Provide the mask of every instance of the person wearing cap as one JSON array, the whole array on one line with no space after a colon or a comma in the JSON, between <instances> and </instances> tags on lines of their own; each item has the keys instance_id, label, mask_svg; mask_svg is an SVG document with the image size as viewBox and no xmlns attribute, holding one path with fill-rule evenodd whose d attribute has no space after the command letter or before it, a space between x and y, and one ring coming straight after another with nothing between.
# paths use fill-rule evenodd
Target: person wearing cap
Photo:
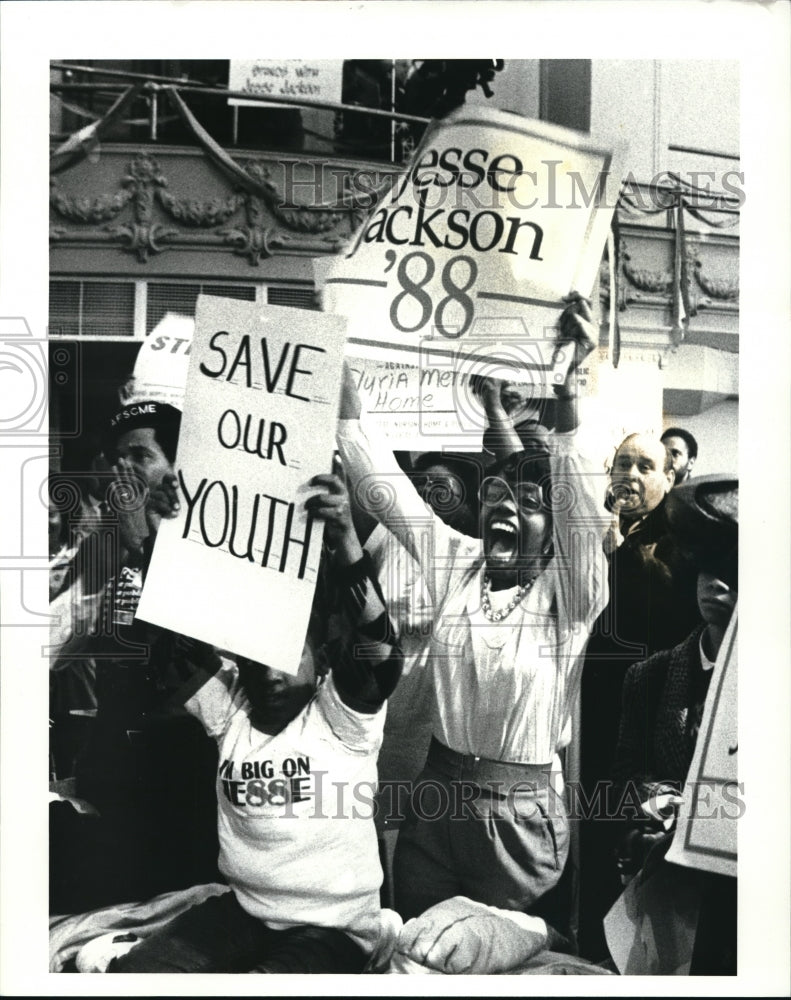
<instances>
[{"instance_id":1,"label":"person wearing cap","mask_svg":"<svg viewBox=\"0 0 791 1000\"><path fill-rule=\"evenodd\" d=\"M174 664L177 635L134 618L160 518L171 507L175 493L174 466L181 414L174 406L146 398L129 401L112 418L105 434L104 453L117 478L108 495L109 514L102 529L85 539L78 557L90 591L99 595L97 621L87 633L73 635L60 647L54 669L88 660L95 663L96 710L86 742L75 760L75 794L99 811L100 818L75 823L59 814L52 831L51 905L58 912L77 911L124 900L136 899L216 878L217 837L214 786L217 750L201 725L182 708L167 702L160 680Z\"/></svg>"},{"instance_id":2,"label":"person wearing cap","mask_svg":"<svg viewBox=\"0 0 791 1000\"><path fill-rule=\"evenodd\" d=\"M395 904L404 919L415 917L442 900L458 896L516 911L526 911L558 884L569 852L568 822L559 793L562 782L557 755L566 737L588 631L608 598L600 546L607 519L594 470L575 450L576 401L570 387L573 369L593 348L591 317L587 303L575 295L560 319L560 341L577 345L568 381L557 389L562 400L556 432L534 437L528 452L509 419L496 386L486 391L487 415L499 447L498 461L480 487L482 539L459 534L430 513L384 448L373 443L359 422L360 403L348 371L342 395L338 443L353 495L362 504L386 497L374 513L399 537L419 561L434 602L435 622L428 653L435 685L435 725L426 766L411 795L395 853Z\"/></svg>"},{"instance_id":3,"label":"person wearing cap","mask_svg":"<svg viewBox=\"0 0 791 1000\"><path fill-rule=\"evenodd\" d=\"M698 455L698 444L694 436L688 431L679 427L669 427L663 433L660 439L668 451L675 477L674 489L689 481Z\"/></svg>"},{"instance_id":4,"label":"person wearing cap","mask_svg":"<svg viewBox=\"0 0 791 1000\"><path fill-rule=\"evenodd\" d=\"M702 621L681 643L630 667L624 680L622 714L612 776L624 802L639 800L643 816L630 820L625 816L626 829L621 838L618 863L624 882L638 871L650 856L650 866L653 871L669 846L688 771L693 757L714 666L738 598L738 481L732 477L708 476L674 490L667 515L672 533L698 568L697 599ZM718 913L717 922L723 929L713 954L706 955L704 961L717 960L719 966L701 970L713 973L735 972L735 944L733 928L728 929L728 916L735 920L733 885L728 880L707 882L706 889L727 908L731 896L731 913ZM722 963L733 965L727 970Z\"/></svg>"}]
</instances>

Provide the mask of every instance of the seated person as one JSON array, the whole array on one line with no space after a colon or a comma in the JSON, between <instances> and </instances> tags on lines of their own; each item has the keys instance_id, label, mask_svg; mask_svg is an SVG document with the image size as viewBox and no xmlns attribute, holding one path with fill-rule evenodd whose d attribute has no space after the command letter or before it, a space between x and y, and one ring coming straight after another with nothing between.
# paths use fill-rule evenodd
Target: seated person
<instances>
[{"instance_id":1,"label":"seated person","mask_svg":"<svg viewBox=\"0 0 791 1000\"><path fill-rule=\"evenodd\" d=\"M363 552L353 528L345 486L336 475L321 475L310 482L323 489L305 502L306 510L326 523L327 542L334 551L334 581L347 623L345 630L320 647L309 634L297 675L290 676L239 656L237 675L216 664L214 674L187 658L180 660L183 675L178 697L218 743L220 762L217 779L220 869L233 891L202 901L108 964L109 972L189 972L346 973L362 971L379 933L381 872L372 801L376 785L376 756L381 743L386 699L395 687L401 668L401 655L391 643L392 629L369 558Z\"/></svg>"}]
</instances>

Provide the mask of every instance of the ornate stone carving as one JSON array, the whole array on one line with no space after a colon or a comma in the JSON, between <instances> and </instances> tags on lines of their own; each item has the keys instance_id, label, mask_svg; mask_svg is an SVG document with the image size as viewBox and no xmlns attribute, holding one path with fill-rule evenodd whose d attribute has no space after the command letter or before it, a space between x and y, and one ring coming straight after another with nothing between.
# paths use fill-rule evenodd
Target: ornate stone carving
<instances>
[{"instance_id":1,"label":"ornate stone carving","mask_svg":"<svg viewBox=\"0 0 791 1000\"><path fill-rule=\"evenodd\" d=\"M114 219L131 199L132 195L130 191L120 191L94 196L77 196L67 195L60 186L56 178L52 178L50 184L50 204L57 214L69 221L94 224Z\"/></svg>"},{"instance_id":2,"label":"ornate stone carving","mask_svg":"<svg viewBox=\"0 0 791 1000\"><path fill-rule=\"evenodd\" d=\"M186 226L201 228L210 228L227 221L243 202L243 196L239 194L231 194L224 200L218 198L209 200L191 199L180 199L163 190L158 190L157 195L157 200L170 217Z\"/></svg>"},{"instance_id":3,"label":"ornate stone carving","mask_svg":"<svg viewBox=\"0 0 791 1000\"><path fill-rule=\"evenodd\" d=\"M143 262L147 260L150 253L162 251L161 243L178 234L178 230L153 222L154 191L168 185L160 170L156 160L146 153L140 153L131 163L127 174L122 181L122 186L131 193L135 223L106 226L105 230L117 238Z\"/></svg>"},{"instance_id":4,"label":"ornate stone carving","mask_svg":"<svg viewBox=\"0 0 791 1000\"><path fill-rule=\"evenodd\" d=\"M669 293L672 287L674 278L672 272L663 272L634 267L631 263L631 256L624 244L622 252L623 272L628 281L639 290L648 293Z\"/></svg>"},{"instance_id":5,"label":"ornate stone carving","mask_svg":"<svg viewBox=\"0 0 791 1000\"><path fill-rule=\"evenodd\" d=\"M225 243L234 247L234 253L247 257L251 265L256 265L263 259L269 258L272 254L269 243L270 238L273 234L273 227L261 225L264 214L261 201L257 196L246 194L244 200L247 221L246 225L218 231L224 238Z\"/></svg>"},{"instance_id":6,"label":"ornate stone carving","mask_svg":"<svg viewBox=\"0 0 791 1000\"><path fill-rule=\"evenodd\" d=\"M271 163L256 159L243 167L256 184L205 197L184 179L184 192L171 191L169 181L157 158L145 149L124 163L116 191L77 196L61 187L62 177L51 183L52 221L50 236L53 245L91 247L116 245L135 254L142 264L154 254L179 247L199 248L215 252L231 251L255 265L279 252L318 255L337 252L348 240L381 195L391 186L391 177L374 189L367 185L358 196L350 192L331 204L307 205L287 203L272 178ZM91 178L90 170L76 182L84 188ZM61 225L61 217L74 225Z\"/></svg>"},{"instance_id":7,"label":"ornate stone carving","mask_svg":"<svg viewBox=\"0 0 791 1000\"><path fill-rule=\"evenodd\" d=\"M166 227L157 223L149 225L134 223L134 224L106 227L108 232L119 239L126 248L135 253L141 263L146 261L151 253L159 253L164 249L161 244L178 234L178 230Z\"/></svg>"},{"instance_id":8,"label":"ornate stone carving","mask_svg":"<svg viewBox=\"0 0 791 1000\"><path fill-rule=\"evenodd\" d=\"M739 280L717 279L709 278L703 272L703 262L699 259L694 260L693 273L697 284L711 299L722 302L728 302L739 301Z\"/></svg>"},{"instance_id":9,"label":"ornate stone carving","mask_svg":"<svg viewBox=\"0 0 791 1000\"><path fill-rule=\"evenodd\" d=\"M279 223L289 229L296 232L314 234L323 233L336 227L347 213L332 206L287 206L273 181L269 167L258 161L251 161L245 165L245 170L264 190L261 196L272 214ZM257 199L257 195L247 194L247 200Z\"/></svg>"}]
</instances>

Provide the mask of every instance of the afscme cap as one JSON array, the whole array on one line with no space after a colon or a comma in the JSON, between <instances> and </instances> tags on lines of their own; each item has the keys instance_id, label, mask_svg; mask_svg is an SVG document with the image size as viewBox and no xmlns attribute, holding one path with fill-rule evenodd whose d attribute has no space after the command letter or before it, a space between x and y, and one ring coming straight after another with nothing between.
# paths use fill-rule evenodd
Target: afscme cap
<instances>
[{"instance_id":1,"label":"afscme cap","mask_svg":"<svg viewBox=\"0 0 791 1000\"><path fill-rule=\"evenodd\" d=\"M112 447L121 435L136 428L149 427L162 432L169 437L177 438L181 420L181 412L173 406L155 400L142 400L127 404L111 418L105 434L105 447Z\"/></svg>"}]
</instances>

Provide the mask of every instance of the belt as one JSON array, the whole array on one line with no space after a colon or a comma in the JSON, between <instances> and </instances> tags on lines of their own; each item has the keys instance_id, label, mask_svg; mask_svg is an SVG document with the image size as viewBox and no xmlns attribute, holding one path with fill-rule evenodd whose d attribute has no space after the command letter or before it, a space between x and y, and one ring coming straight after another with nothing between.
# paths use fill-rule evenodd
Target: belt
<instances>
[{"instance_id":1,"label":"belt","mask_svg":"<svg viewBox=\"0 0 791 1000\"><path fill-rule=\"evenodd\" d=\"M449 748L432 736L427 758L427 763L452 779L464 781L512 783L524 782L539 788L549 787L553 764L549 763L543 765L498 761L469 754L462 754Z\"/></svg>"}]
</instances>

